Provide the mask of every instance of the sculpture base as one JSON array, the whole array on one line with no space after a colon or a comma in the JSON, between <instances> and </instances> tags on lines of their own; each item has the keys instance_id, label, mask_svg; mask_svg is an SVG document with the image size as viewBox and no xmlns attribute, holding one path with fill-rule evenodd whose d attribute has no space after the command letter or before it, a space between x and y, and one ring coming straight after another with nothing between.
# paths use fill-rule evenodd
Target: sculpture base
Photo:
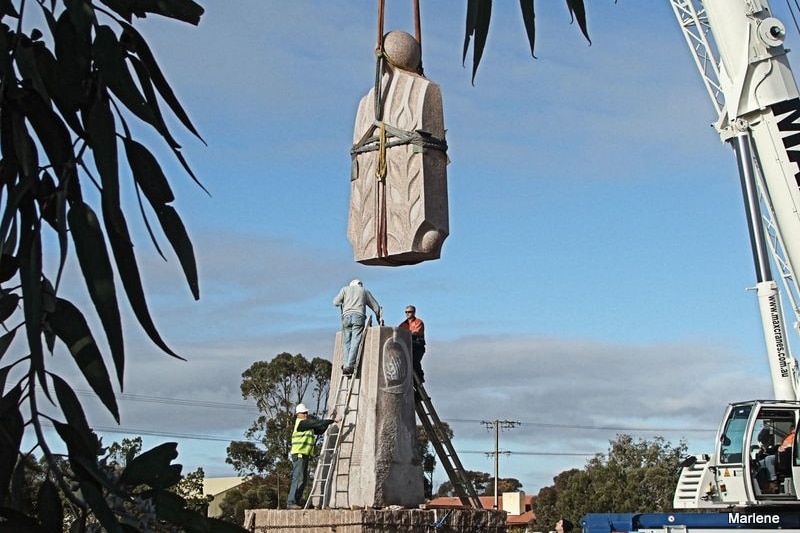
<instances>
[{"instance_id":1,"label":"sculpture base","mask_svg":"<svg viewBox=\"0 0 800 533\"><path fill-rule=\"evenodd\" d=\"M300 530L304 533L390 533L427 533L437 526L435 530L440 533L462 533L466 531L477 531L499 533L506 532L506 515L505 511L469 509L386 509L340 510L246 510L244 528L256 533L296 533Z\"/></svg>"},{"instance_id":2,"label":"sculpture base","mask_svg":"<svg viewBox=\"0 0 800 533\"><path fill-rule=\"evenodd\" d=\"M418 453L410 344L411 334L405 329L386 327L370 327L365 329L364 347L360 367L352 379L356 380L341 428L342 434L338 458L330 482L328 499L321 507L315 500L314 507L347 509L356 508L384 508L392 505L415 507L424 502L424 474ZM335 387L341 380L342 349L340 332L336 337L332 377L332 392L329 398L328 417L333 412L336 399Z\"/></svg>"}]
</instances>

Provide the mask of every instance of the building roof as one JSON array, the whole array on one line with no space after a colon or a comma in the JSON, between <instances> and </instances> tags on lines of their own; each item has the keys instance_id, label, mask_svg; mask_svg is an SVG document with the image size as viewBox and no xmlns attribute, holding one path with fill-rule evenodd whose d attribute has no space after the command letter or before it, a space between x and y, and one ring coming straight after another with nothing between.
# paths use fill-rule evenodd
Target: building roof
<instances>
[{"instance_id":1,"label":"building roof","mask_svg":"<svg viewBox=\"0 0 800 533\"><path fill-rule=\"evenodd\" d=\"M535 496L531 495L525 495L524 499L525 503L525 512L518 515L514 515L508 514L506 521L508 525L524 525L535 519L535 513L530 509ZM463 508L464 506L458 497L435 497L426 504L426 508ZM494 496L480 496L479 498L484 509L492 509L494 505ZM498 496L498 508L503 511L502 496Z\"/></svg>"}]
</instances>

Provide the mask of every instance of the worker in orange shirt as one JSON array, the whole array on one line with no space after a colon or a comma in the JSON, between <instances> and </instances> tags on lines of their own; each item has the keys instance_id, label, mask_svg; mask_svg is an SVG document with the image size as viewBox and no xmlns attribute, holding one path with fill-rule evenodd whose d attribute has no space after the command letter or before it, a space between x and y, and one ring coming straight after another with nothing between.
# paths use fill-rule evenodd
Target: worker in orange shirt
<instances>
[{"instance_id":1,"label":"worker in orange shirt","mask_svg":"<svg viewBox=\"0 0 800 533\"><path fill-rule=\"evenodd\" d=\"M768 474L769 478L769 485L761 489L766 493L779 493L780 489L778 482L777 471L777 463L780 453L791 449L795 439L795 433L796 425L792 423L788 434L783 439L777 449L777 454L773 447L772 452L768 448L764 451L769 454L763 458L762 463Z\"/></svg>"},{"instance_id":2,"label":"worker in orange shirt","mask_svg":"<svg viewBox=\"0 0 800 533\"><path fill-rule=\"evenodd\" d=\"M424 374L421 365L421 360L425 352L425 346L424 325L423 321L416 316L416 308L412 304L405 307L405 319L399 326L399 327L410 331L412 336L412 363L413 369L420 382L424 383Z\"/></svg>"}]
</instances>

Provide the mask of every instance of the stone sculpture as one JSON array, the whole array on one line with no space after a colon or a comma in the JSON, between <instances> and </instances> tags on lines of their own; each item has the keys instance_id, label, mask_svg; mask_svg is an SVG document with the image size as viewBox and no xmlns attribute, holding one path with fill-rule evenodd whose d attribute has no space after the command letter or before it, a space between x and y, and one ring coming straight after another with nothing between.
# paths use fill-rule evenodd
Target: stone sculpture
<instances>
[{"instance_id":1,"label":"stone sculpture","mask_svg":"<svg viewBox=\"0 0 800 533\"><path fill-rule=\"evenodd\" d=\"M448 162L440 87L419 73L421 56L419 43L408 33L393 30L384 37L384 59L378 72L377 101L375 87L361 99L356 119L352 155L351 191L348 236L354 251L355 260L363 264L391 266L408 265L439 258L443 242L449 233L446 166Z\"/></svg>"}]
</instances>

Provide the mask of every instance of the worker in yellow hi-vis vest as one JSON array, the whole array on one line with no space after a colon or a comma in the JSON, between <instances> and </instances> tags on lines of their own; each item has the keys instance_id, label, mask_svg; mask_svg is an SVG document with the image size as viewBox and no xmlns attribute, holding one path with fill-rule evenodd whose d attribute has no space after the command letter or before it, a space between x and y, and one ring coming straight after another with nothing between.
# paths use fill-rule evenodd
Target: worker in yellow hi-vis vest
<instances>
[{"instance_id":1,"label":"worker in yellow hi-vis vest","mask_svg":"<svg viewBox=\"0 0 800 533\"><path fill-rule=\"evenodd\" d=\"M304 404L300 403L295 407L296 417L292 437L290 454L293 464L292 478L287 501L287 509L299 509L303 507L297 503L302 500L308 477L308 468L309 462L315 451L316 436L325 432L330 424L337 420L327 419L315 420L309 419L308 410Z\"/></svg>"}]
</instances>

